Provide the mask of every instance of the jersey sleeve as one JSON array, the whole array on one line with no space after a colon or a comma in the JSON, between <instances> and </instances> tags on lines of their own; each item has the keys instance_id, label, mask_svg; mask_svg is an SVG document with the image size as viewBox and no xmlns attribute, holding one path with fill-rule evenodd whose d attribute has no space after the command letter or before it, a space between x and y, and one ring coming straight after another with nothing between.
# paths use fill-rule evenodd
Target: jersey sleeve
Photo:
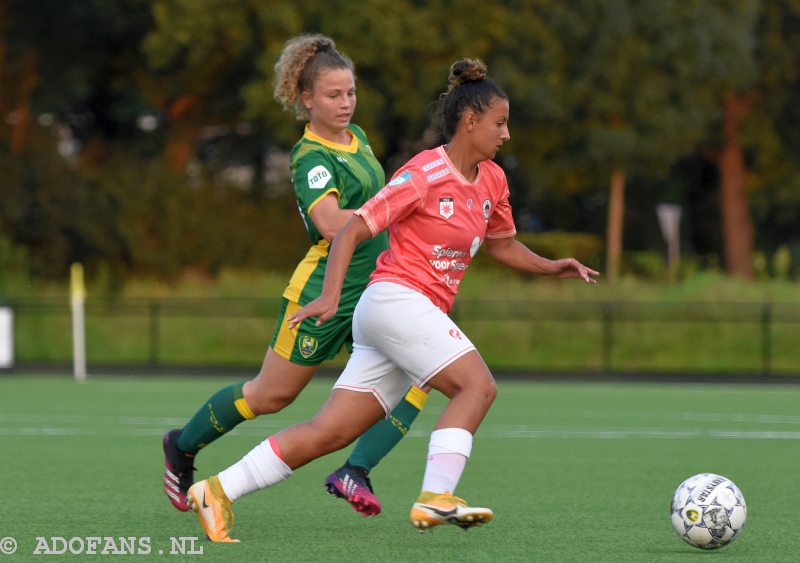
<instances>
[{"instance_id":1,"label":"jersey sleeve","mask_svg":"<svg viewBox=\"0 0 800 563\"><path fill-rule=\"evenodd\" d=\"M298 159L292 172L294 187L298 201L309 213L316 204L324 197L330 193L334 193L339 199L339 191L333 167L324 150L311 150Z\"/></svg>"},{"instance_id":2,"label":"jersey sleeve","mask_svg":"<svg viewBox=\"0 0 800 563\"><path fill-rule=\"evenodd\" d=\"M392 224L402 220L424 204L428 185L419 167L408 167L398 171L390 182L360 208L355 213L363 218L374 236L386 229Z\"/></svg>"},{"instance_id":3,"label":"jersey sleeve","mask_svg":"<svg viewBox=\"0 0 800 563\"><path fill-rule=\"evenodd\" d=\"M500 197L491 213L487 227L486 239L492 239L508 238L516 235L516 229L513 220L512 209L509 203L510 192L508 186L507 180L503 174L502 181L502 185L500 193Z\"/></svg>"}]
</instances>

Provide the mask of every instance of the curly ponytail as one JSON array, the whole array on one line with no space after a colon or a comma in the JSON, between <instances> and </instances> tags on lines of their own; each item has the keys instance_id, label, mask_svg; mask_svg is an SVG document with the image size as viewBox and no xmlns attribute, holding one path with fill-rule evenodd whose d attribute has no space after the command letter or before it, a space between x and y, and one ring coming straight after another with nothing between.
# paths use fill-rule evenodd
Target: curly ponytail
<instances>
[{"instance_id":1,"label":"curly ponytail","mask_svg":"<svg viewBox=\"0 0 800 563\"><path fill-rule=\"evenodd\" d=\"M274 97L287 111L293 111L297 119L303 121L309 119L309 112L302 102L301 97L302 92L313 90L314 82L322 70L333 69L348 69L355 75L353 62L346 56L337 51L334 41L330 38L321 34L304 34L288 40L275 65L275 78Z\"/></svg>"}]
</instances>

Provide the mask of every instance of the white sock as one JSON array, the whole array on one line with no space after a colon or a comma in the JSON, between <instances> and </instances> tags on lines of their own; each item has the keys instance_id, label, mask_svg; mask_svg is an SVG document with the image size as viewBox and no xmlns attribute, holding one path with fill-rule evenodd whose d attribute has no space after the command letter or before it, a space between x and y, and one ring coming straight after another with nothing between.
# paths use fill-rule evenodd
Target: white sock
<instances>
[{"instance_id":1,"label":"white sock","mask_svg":"<svg viewBox=\"0 0 800 563\"><path fill-rule=\"evenodd\" d=\"M472 434L461 428L448 428L435 431L431 434L427 463L422 486L423 491L438 493L454 493L471 452L472 442Z\"/></svg>"},{"instance_id":2,"label":"white sock","mask_svg":"<svg viewBox=\"0 0 800 563\"><path fill-rule=\"evenodd\" d=\"M274 485L283 481L293 474L292 470L284 463L279 454L279 450L274 437L270 437L257 446L247 454L238 462L227 469L219 473L218 477L227 497L232 502L248 494Z\"/></svg>"}]
</instances>

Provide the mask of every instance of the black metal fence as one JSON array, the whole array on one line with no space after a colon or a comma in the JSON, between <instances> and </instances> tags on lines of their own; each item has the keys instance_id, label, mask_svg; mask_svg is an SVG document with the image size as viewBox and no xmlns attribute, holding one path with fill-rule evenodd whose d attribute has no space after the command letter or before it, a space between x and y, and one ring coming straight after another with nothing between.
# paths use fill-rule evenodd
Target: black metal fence
<instances>
[{"instance_id":1,"label":"black metal fence","mask_svg":"<svg viewBox=\"0 0 800 563\"><path fill-rule=\"evenodd\" d=\"M751 303L585 302L550 302L459 299L451 314L493 368L538 371L645 372L800 374L800 346L796 346L800 325L800 304ZM141 299L127 298L99 302L88 299L86 309L88 365L153 366L165 367L187 365L258 367L273 333L280 303L280 299ZM17 364L65 364L71 360L70 308L63 300L36 299L9 302L15 313L15 347Z\"/></svg>"}]
</instances>

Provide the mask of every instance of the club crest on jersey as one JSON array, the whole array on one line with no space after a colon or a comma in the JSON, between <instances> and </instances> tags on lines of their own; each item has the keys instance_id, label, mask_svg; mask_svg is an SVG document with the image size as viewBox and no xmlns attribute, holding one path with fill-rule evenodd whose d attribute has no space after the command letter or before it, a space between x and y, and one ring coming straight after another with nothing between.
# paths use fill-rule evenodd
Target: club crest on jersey
<instances>
[{"instance_id":1,"label":"club crest on jersey","mask_svg":"<svg viewBox=\"0 0 800 563\"><path fill-rule=\"evenodd\" d=\"M298 348L301 354L304 358L308 358L316 352L318 344L316 340L312 337L303 335L299 337L298 342Z\"/></svg>"},{"instance_id":2,"label":"club crest on jersey","mask_svg":"<svg viewBox=\"0 0 800 563\"><path fill-rule=\"evenodd\" d=\"M453 198L439 198L439 211L440 215L446 219L449 219L454 213L454 202Z\"/></svg>"},{"instance_id":3,"label":"club crest on jersey","mask_svg":"<svg viewBox=\"0 0 800 563\"><path fill-rule=\"evenodd\" d=\"M486 199L488 200L484 200L482 207L483 210L483 214L487 222L489 218L491 213L491 204L490 200Z\"/></svg>"},{"instance_id":4,"label":"club crest on jersey","mask_svg":"<svg viewBox=\"0 0 800 563\"><path fill-rule=\"evenodd\" d=\"M320 189L324 188L332 177L331 173L322 165L318 165L310 170L308 174L308 184L310 189Z\"/></svg>"}]
</instances>

